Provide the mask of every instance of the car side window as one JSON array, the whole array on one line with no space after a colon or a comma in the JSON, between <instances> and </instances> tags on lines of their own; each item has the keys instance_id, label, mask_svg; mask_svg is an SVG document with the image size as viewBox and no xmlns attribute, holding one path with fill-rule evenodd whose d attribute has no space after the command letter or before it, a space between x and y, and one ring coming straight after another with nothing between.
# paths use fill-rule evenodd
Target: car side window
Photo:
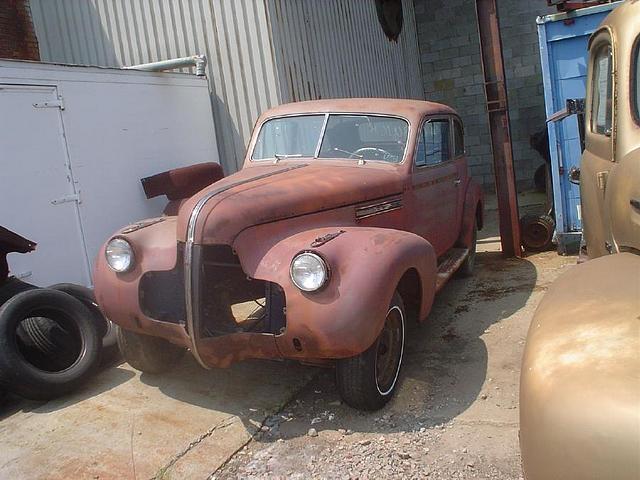
<instances>
[{"instance_id":1,"label":"car side window","mask_svg":"<svg viewBox=\"0 0 640 480\"><path fill-rule=\"evenodd\" d=\"M462 125L460 121L455 118L453 122L454 128L454 159L465 154L464 146L464 138L463 129Z\"/></svg>"},{"instance_id":2,"label":"car side window","mask_svg":"<svg viewBox=\"0 0 640 480\"><path fill-rule=\"evenodd\" d=\"M603 44L595 49L592 84L592 103L591 107L592 111L591 130L595 133L605 135L610 135L612 127L612 63L611 48L610 44Z\"/></svg>"},{"instance_id":3,"label":"car side window","mask_svg":"<svg viewBox=\"0 0 640 480\"><path fill-rule=\"evenodd\" d=\"M632 107L634 116L636 123L640 124L640 36L635 41L635 45L632 60L633 64L632 69Z\"/></svg>"},{"instance_id":4,"label":"car side window","mask_svg":"<svg viewBox=\"0 0 640 480\"><path fill-rule=\"evenodd\" d=\"M422 129L421 136L418 143L418 147L416 157L416 166L427 166L436 165L450 159L450 132L449 127L450 123L448 119L439 119L435 120L430 120L425 123Z\"/></svg>"}]
</instances>

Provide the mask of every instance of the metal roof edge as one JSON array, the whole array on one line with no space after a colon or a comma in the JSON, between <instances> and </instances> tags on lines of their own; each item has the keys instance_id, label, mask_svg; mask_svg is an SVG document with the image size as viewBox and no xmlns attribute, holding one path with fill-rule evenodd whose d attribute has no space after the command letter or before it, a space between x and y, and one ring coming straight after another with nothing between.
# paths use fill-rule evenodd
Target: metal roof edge
<instances>
[{"instance_id":1,"label":"metal roof edge","mask_svg":"<svg viewBox=\"0 0 640 480\"><path fill-rule=\"evenodd\" d=\"M624 2L621 0L610 3L592 6L569 12L562 12L553 14L538 16L536 22L538 25L552 22L565 20L594 14L613 10L616 7Z\"/></svg>"},{"instance_id":2,"label":"metal roof edge","mask_svg":"<svg viewBox=\"0 0 640 480\"><path fill-rule=\"evenodd\" d=\"M76 64L56 62L51 62L28 60L5 58L0 58L0 68L5 67L17 67L21 65L25 67L54 70L62 68L67 68L84 69L89 70L93 69L94 73L120 73L126 75L133 75L140 74L152 77L158 77L158 73L168 77L182 78L193 77L206 79L206 76L199 77L194 74L174 71L163 71L159 72L134 69L127 69L120 67L105 66L84 64Z\"/></svg>"}]
</instances>

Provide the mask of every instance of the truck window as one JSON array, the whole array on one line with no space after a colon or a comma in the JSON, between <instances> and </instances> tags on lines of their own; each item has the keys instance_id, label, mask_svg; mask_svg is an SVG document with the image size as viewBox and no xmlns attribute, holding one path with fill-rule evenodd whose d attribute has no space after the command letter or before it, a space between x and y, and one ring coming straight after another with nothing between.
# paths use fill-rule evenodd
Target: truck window
<instances>
[{"instance_id":1,"label":"truck window","mask_svg":"<svg viewBox=\"0 0 640 480\"><path fill-rule=\"evenodd\" d=\"M592 109L591 130L595 133L606 135L610 135L612 126L612 75L611 46L608 44L604 44L596 48L594 56L594 63L592 83Z\"/></svg>"}]
</instances>

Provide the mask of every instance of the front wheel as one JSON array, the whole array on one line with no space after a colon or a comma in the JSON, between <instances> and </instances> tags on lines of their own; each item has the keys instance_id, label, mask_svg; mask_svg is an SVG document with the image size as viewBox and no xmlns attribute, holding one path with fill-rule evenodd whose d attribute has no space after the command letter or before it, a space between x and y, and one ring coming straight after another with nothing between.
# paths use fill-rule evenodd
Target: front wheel
<instances>
[{"instance_id":1,"label":"front wheel","mask_svg":"<svg viewBox=\"0 0 640 480\"><path fill-rule=\"evenodd\" d=\"M117 327L117 343L121 353L126 361L134 368L145 373L154 374L165 372L174 366L182 357L185 353L185 349L177 346L162 338L137 333Z\"/></svg>"},{"instance_id":2,"label":"front wheel","mask_svg":"<svg viewBox=\"0 0 640 480\"><path fill-rule=\"evenodd\" d=\"M374 343L364 352L354 357L339 360L336 367L336 383L341 396L346 403L354 408L371 411L380 409L389 401L395 392L403 357L405 334L405 310L401 297L395 293L388 310L384 325L380 334Z\"/></svg>"}]
</instances>

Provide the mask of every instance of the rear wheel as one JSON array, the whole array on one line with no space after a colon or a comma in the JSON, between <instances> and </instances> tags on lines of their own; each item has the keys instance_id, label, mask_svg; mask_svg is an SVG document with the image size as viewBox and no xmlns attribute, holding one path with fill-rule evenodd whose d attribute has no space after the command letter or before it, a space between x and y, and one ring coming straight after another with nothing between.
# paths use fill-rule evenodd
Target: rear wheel
<instances>
[{"instance_id":1,"label":"rear wheel","mask_svg":"<svg viewBox=\"0 0 640 480\"><path fill-rule=\"evenodd\" d=\"M156 374L164 372L170 369L181 359L185 352L185 349L177 346L162 338L137 333L117 327L117 341L120 351L127 362L133 367L145 373Z\"/></svg>"},{"instance_id":2,"label":"rear wheel","mask_svg":"<svg viewBox=\"0 0 640 480\"><path fill-rule=\"evenodd\" d=\"M384 325L380 334L374 343L364 352L354 357L339 360L336 367L336 383L342 398L348 405L361 410L376 410L382 408L391 398L395 392L403 357L405 333L405 310L401 297L395 293L388 310Z\"/></svg>"}]
</instances>

